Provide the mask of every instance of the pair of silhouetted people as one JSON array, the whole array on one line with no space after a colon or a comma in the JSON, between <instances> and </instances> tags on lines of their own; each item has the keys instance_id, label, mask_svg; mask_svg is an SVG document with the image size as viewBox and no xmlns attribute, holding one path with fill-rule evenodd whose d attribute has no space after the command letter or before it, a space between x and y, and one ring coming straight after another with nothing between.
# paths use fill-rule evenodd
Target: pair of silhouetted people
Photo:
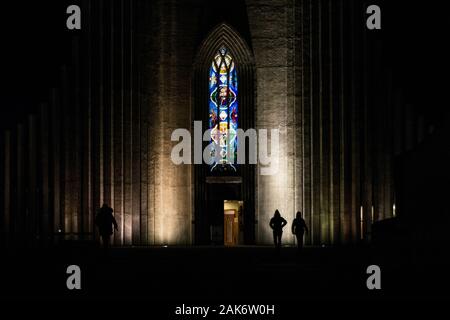
<instances>
[{"instance_id":1,"label":"pair of silhouetted people","mask_svg":"<svg viewBox=\"0 0 450 320\"><path fill-rule=\"evenodd\" d=\"M107 204L103 204L103 205L98 212L95 218L95 224L97 225L102 241L103 246L105 249L109 247L111 235L113 234L113 225L115 230L119 230L118 229L117 223L113 215L113 209L108 206Z\"/></svg>"},{"instance_id":2,"label":"pair of silhouetted people","mask_svg":"<svg viewBox=\"0 0 450 320\"><path fill-rule=\"evenodd\" d=\"M281 247L281 243L283 228L287 225L287 221L283 218L278 210L276 210L274 215L271 219L269 224L273 231L274 244L277 249ZM303 246L303 238L305 231L308 232L308 229L304 220L301 215L301 212L297 212L296 217L293 221L292 226L292 233L296 236L297 240L298 249L301 249Z\"/></svg>"}]
</instances>

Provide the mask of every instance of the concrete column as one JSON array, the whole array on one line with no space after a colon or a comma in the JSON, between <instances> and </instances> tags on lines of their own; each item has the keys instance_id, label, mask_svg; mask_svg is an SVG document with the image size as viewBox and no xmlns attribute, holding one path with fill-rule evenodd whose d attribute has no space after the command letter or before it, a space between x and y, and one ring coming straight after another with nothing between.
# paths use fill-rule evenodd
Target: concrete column
<instances>
[{"instance_id":1,"label":"concrete column","mask_svg":"<svg viewBox=\"0 0 450 320\"><path fill-rule=\"evenodd\" d=\"M25 227L25 201L24 196L25 192L24 183L24 129L23 124L18 124L16 130L16 170L15 174L16 186L15 195L16 205L16 209L14 212L14 229L15 239L16 243L20 245L24 239Z\"/></svg>"},{"instance_id":2,"label":"concrete column","mask_svg":"<svg viewBox=\"0 0 450 320\"><path fill-rule=\"evenodd\" d=\"M103 202L106 203L114 209L112 191L112 181L113 177L112 172L112 163L113 131L112 120L113 110L112 90L113 80L112 76L113 72L112 56L113 54L112 39L113 35L111 31L112 26L111 17L112 4L108 2L102 9L102 24L104 49L103 68L104 85L103 94L103 105L104 105L102 118L103 124L103 170L102 174L104 187L103 188Z\"/></svg>"},{"instance_id":3,"label":"concrete column","mask_svg":"<svg viewBox=\"0 0 450 320\"><path fill-rule=\"evenodd\" d=\"M360 101L361 83L360 73L358 73L361 63L361 56L358 45L357 30L359 30L357 27L359 21L356 17L358 10L355 6L355 2L352 0L350 8L351 30L356 30L351 33L351 47L350 49L352 58L351 63L351 137L351 159L352 169L351 174L352 178L351 193L352 197L351 202L351 220L352 240L355 242L360 239L360 217L361 195L361 169L360 126L361 105Z\"/></svg>"},{"instance_id":4,"label":"concrete column","mask_svg":"<svg viewBox=\"0 0 450 320\"><path fill-rule=\"evenodd\" d=\"M92 2L92 9L93 21L92 19L93 47L92 55L93 59L92 74L93 87L94 89L92 99L92 176L92 217L93 219L104 202L104 122L103 118L104 104L104 41L103 18L103 1Z\"/></svg>"},{"instance_id":5,"label":"concrete column","mask_svg":"<svg viewBox=\"0 0 450 320\"><path fill-rule=\"evenodd\" d=\"M352 126L352 99L351 95L352 85L351 65L352 61L351 42L351 3L342 0L339 10L340 57L339 62L340 100L341 109L340 128L341 132L340 143L341 148L340 167L341 172L340 197L340 222L341 242L347 244L352 241L353 220L352 209L352 136L351 132Z\"/></svg>"},{"instance_id":6,"label":"concrete column","mask_svg":"<svg viewBox=\"0 0 450 320\"><path fill-rule=\"evenodd\" d=\"M295 23L301 23L302 27L300 37L299 46L295 52L301 51L302 63L302 86L301 99L302 97L301 124L300 122L302 137L302 150L300 154L303 158L303 163L302 176L297 176L299 181L297 188L302 187L303 208L302 209L305 221L308 227L310 232L305 238L306 244L312 244L313 227L312 208L312 169L313 165L312 160L312 107L313 109L312 100L312 51L311 40L312 42L311 25L311 0L302 1L302 14L300 20Z\"/></svg>"},{"instance_id":7,"label":"concrete column","mask_svg":"<svg viewBox=\"0 0 450 320\"><path fill-rule=\"evenodd\" d=\"M131 120L133 124L131 135L132 143L132 178L132 196L133 200L132 205L132 240L133 244L137 245L141 244L141 214L142 212L141 203L141 141L140 137L141 123L141 114L138 94L139 92L138 82L139 78L139 71L137 63L137 47L135 30L136 28L136 7L134 2L129 2L129 20L130 54L130 69L131 71L130 78Z\"/></svg>"},{"instance_id":8,"label":"concrete column","mask_svg":"<svg viewBox=\"0 0 450 320\"><path fill-rule=\"evenodd\" d=\"M61 213L64 232L68 233L72 233L72 214L74 209L71 200L73 191L71 187L72 175L72 171L71 154L73 146L73 141L71 138L73 127L73 117L70 103L69 102L69 87L68 70L67 66L63 66L61 70L60 79L61 86L60 90L61 102L60 108L61 108L60 116L59 120L61 124L60 132L61 138Z\"/></svg>"},{"instance_id":9,"label":"concrete column","mask_svg":"<svg viewBox=\"0 0 450 320\"><path fill-rule=\"evenodd\" d=\"M129 2L122 0L122 35L124 52L122 57L123 61L123 85L122 90L124 91L123 102L123 153L124 195L124 245L132 245L132 216L133 212L132 183L132 148L133 144L132 137L132 130L133 126L132 119L131 75L131 42L129 30L130 26L130 9Z\"/></svg>"},{"instance_id":10,"label":"concrete column","mask_svg":"<svg viewBox=\"0 0 450 320\"><path fill-rule=\"evenodd\" d=\"M148 4L140 2L142 3L137 3L135 8L136 14L135 29L134 38L137 44L137 48L135 52L136 65L138 66L137 75L137 82L139 90L137 99L139 104L140 112L140 129L139 133L140 147L140 177L141 181L140 196L140 213L141 217L140 222L140 237L142 245L149 245L151 237L149 233L149 210L150 206L149 199L149 156L151 151L149 149L149 127L150 123L149 114L150 105L143 90L144 77L142 73L143 72L145 52L149 49L146 46L145 38L140 30L144 30L148 25L146 21L148 16L151 12L146 10L148 10Z\"/></svg>"},{"instance_id":11,"label":"concrete column","mask_svg":"<svg viewBox=\"0 0 450 320\"><path fill-rule=\"evenodd\" d=\"M105 36L104 16L105 10L103 0L99 0L98 5L98 37L99 41L98 54L99 52L98 61L98 72L99 77L98 88L99 92L98 99L98 117L96 121L98 121L98 137L95 139L98 144L97 148L98 158L98 171L95 172L98 177L98 188L99 196L98 201L96 204L99 208L105 201L105 161L106 163L105 154L105 121L104 117L105 107L105 93L107 89L106 87L105 70L107 67L105 61L105 40L108 36Z\"/></svg>"},{"instance_id":12,"label":"concrete column","mask_svg":"<svg viewBox=\"0 0 450 320\"><path fill-rule=\"evenodd\" d=\"M52 161L52 175L53 179L52 183L53 195L53 233L57 233L63 231L63 227L61 224L61 197L60 188L61 174L61 170L60 166L61 162L60 151L61 147L60 138L61 136L60 131L61 124L60 120L61 114L61 106L59 102L59 96L55 88L51 93L51 99L52 127L51 131Z\"/></svg>"},{"instance_id":13,"label":"concrete column","mask_svg":"<svg viewBox=\"0 0 450 320\"><path fill-rule=\"evenodd\" d=\"M183 19L190 19L179 12L185 11L184 4L173 1L162 1L155 4L156 16L152 24L152 30L157 30L157 35L144 35L149 39L156 40L155 53L145 53L146 65L145 72L152 70L153 74L143 75L143 89L146 95L142 103L149 103L152 110L148 118L152 123L149 127L149 151L151 155L148 166L149 174L149 187L148 193L153 203L150 207L147 220L150 236L155 244L185 244L190 243L191 217L191 182L190 167L186 165L178 166L172 163L170 155L173 144L170 138L174 128L191 128L190 89L190 84L188 80L191 76L193 56L193 48L185 43L183 39L193 36L185 34L191 29L181 27ZM159 124L153 128L153 123Z\"/></svg>"},{"instance_id":14,"label":"concrete column","mask_svg":"<svg viewBox=\"0 0 450 320\"><path fill-rule=\"evenodd\" d=\"M277 208L290 222L295 212L294 165L293 158L294 150L293 95L291 84L293 67L292 63L293 11L289 1L247 1L248 15L256 65L257 92L256 105L256 129L279 129L279 155L278 172L274 175L260 175L257 170L257 203L258 237L257 242L263 244L273 243L272 232L269 226L269 221ZM284 236L285 243L293 243L293 237Z\"/></svg>"},{"instance_id":15,"label":"concrete column","mask_svg":"<svg viewBox=\"0 0 450 320\"><path fill-rule=\"evenodd\" d=\"M319 140L320 156L320 175L321 179L320 190L320 238L322 244L329 244L331 240L331 224L330 173L332 160L331 153L332 136L331 125L331 69L330 58L331 56L329 43L330 39L329 16L329 0L323 0L319 2L319 26L320 34L319 38L320 44L319 44L321 53L319 57L322 59L320 70L321 75L319 100L320 106L320 136Z\"/></svg>"},{"instance_id":16,"label":"concrete column","mask_svg":"<svg viewBox=\"0 0 450 320\"><path fill-rule=\"evenodd\" d=\"M80 181L81 187L81 214L81 230L86 233L94 231L93 223L92 174L92 125L93 87L92 75L93 69L92 53L93 49L92 44L93 40L92 11L91 1L87 1L84 6L86 20L90 22L86 24L87 36L82 39L82 55L87 58L83 65L81 78L82 94L82 102L80 108L83 120L81 124L81 153L80 157L81 165Z\"/></svg>"},{"instance_id":17,"label":"concrete column","mask_svg":"<svg viewBox=\"0 0 450 320\"><path fill-rule=\"evenodd\" d=\"M72 93L73 92L73 133L71 137L74 142L72 153L73 172L72 175L72 204L74 209L71 222L74 232L83 232L83 209L82 196L83 188L82 183L83 153L82 149L83 123L86 120L82 111L81 101L82 101L81 81L80 48L80 38L76 35L72 44L73 55L72 58L73 67L71 77L73 85Z\"/></svg>"},{"instance_id":18,"label":"concrete column","mask_svg":"<svg viewBox=\"0 0 450 320\"><path fill-rule=\"evenodd\" d=\"M49 108L48 104L42 104L40 112L40 134L39 138L40 142L40 150L39 155L41 178L41 194L42 196L41 201L42 205L41 220L42 227L41 231L41 235L44 244L48 244L48 240L50 239L52 231L50 217L50 185L49 166L50 162L49 145Z\"/></svg>"},{"instance_id":19,"label":"concrete column","mask_svg":"<svg viewBox=\"0 0 450 320\"><path fill-rule=\"evenodd\" d=\"M113 142L114 154L113 158L114 166L114 203L113 205L115 218L118 224L118 230L114 236L114 241L115 245L123 245L124 217L123 178L123 92L122 88L123 76L123 63L122 59L123 51L123 37L122 2L116 2L112 5L114 20L113 41L115 50L113 54L114 72L113 76L115 80L114 83L114 103L113 107L114 119L113 127L114 129Z\"/></svg>"},{"instance_id":20,"label":"concrete column","mask_svg":"<svg viewBox=\"0 0 450 320\"><path fill-rule=\"evenodd\" d=\"M148 113L146 118L149 123L146 133L142 134L147 136L148 162L146 169L148 177L148 188L147 192L148 202L147 216L148 244L152 245L157 243L156 226L157 205L159 204L157 194L159 189L157 183L157 167L159 167L158 144L160 138L158 125L154 125L160 120L161 111L158 107L160 103L159 98L160 86L155 84L160 83L160 45L162 41L161 26L160 19L162 15L159 8L160 2L144 2L145 11L150 13L149 18L140 20L144 26L141 30L155 30L155 32L147 33L142 33L140 36L145 47L142 48L142 72L141 87L142 97L141 104L143 108L148 108Z\"/></svg>"},{"instance_id":21,"label":"concrete column","mask_svg":"<svg viewBox=\"0 0 450 320\"><path fill-rule=\"evenodd\" d=\"M373 201L373 177L372 173L374 161L373 156L373 140L371 102L369 99L369 92L370 88L368 75L370 66L368 57L369 57L368 47L367 30L362 31L363 65L362 71L363 75L363 86L362 90L363 100L363 150L362 148L363 156L363 188L362 201L364 213L363 215L364 223L363 229L364 233L364 237L363 238L367 240L371 229L371 221Z\"/></svg>"},{"instance_id":22,"label":"concrete column","mask_svg":"<svg viewBox=\"0 0 450 320\"><path fill-rule=\"evenodd\" d=\"M312 94L312 181L313 189L312 194L313 198L312 205L312 230L313 244L320 245L322 241L321 236L321 213L322 209L321 202L321 187L322 183L321 170L322 165L321 156L321 107L322 109L321 98L322 66L322 52L320 43L321 31L321 19L319 2L311 2L311 31L312 35L311 48L312 70L311 74L312 82L311 88Z\"/></svg>"},{"instance_id":23,"label":"concrete column","mask_svg":"<svg viewBox=\"0 0 450 320\"><path fill-rule=\"evenodd\" d=\"M36 245L39 225L39 221L37 217L38 213L37 202L37 194L38 190L37 183L37 146L36 148L37 140L36 119L36 115L29 115L27 120L28 134L28 146L27 150L28 156L28 164L27 162L28 170L28 179L27 220L26 222L27 226L27 232L29 236L29 244L32 246Z\"/></svg>"},{"instance_id":24,"label":"concrete column","mask_svg":"<svg viewBox=\"0 0 450 320\"><path fill-rule=\"evenodd\" d=\"M4 173L3 177L4 179L3 183L4 187L3 194L4 194L3 211L4 211L3 218L3 230L5 245L8 246L10 237L11 227L11 165L11 152L12 154L11 145L11 133L8 129L4 135Z\"/></svg>"},{"instance_id":25,"label":"concrete column","mask_svg":"<svg viewBox=\"0 0 450 320\"><path fill-rule=\"evenodd\" d=\"M330 143L330 212L330 243L335 244L340 243L341 227L340 219L341 217L341 176L342 172L341 167L341 157L343 150L341 150L341 140L343 135L341 123L342 110L341 99L341 76L340 45L341 47L339 16L339 9L342 4L336 1L330 1L328 4L329 9L328 18L328 25L330 37L329 43L330 49L330 104Z\"/></svg>"}]
</instances>

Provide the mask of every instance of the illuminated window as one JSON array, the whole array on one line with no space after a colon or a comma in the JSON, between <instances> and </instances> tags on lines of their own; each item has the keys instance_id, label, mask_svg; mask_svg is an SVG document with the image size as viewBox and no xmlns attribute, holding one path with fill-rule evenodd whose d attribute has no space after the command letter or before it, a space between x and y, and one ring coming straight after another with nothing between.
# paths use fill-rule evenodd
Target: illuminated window
<instances>
[{"instance_id":1,"label":"illuminated window","mask_svg":"<svg viewBox=\"0 0 450 320\"><path fill-rule=\"evenodd\" d=\"M219 170L225 166L228 166L236 170L234 163L236 158L237 144L238 112L238 103L237 99L238 93L238 83L237 74L233 58L226 48L222 47L217 52L211 64L209 75L209 127L211 130L211 141L221 146L219 160L214 162L211 166L211 171ZM211 154L215 156L213 149Z\"/></svg>"}]
</instances>

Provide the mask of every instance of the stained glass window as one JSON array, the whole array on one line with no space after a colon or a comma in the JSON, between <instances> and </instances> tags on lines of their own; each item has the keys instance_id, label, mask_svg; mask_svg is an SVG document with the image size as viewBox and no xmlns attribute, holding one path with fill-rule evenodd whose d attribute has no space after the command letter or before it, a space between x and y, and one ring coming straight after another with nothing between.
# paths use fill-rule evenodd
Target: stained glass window
<instances>
[{"instance_id":1,"label":"stained glass window","mask_svg":"<svg viewBox=\"0 0 450 320\"><path fill-rule=\"evenodd\" d=\"M230 167L236 171L234 163L236 158L237 146L237 136L236 131L238 127L238 83L237 74L233 58L226 48L222 47L217 52L211 64L209 75L209 127L211 130L211 141L221 146L220 157L211 166L211 171L220 170L226 167ZM214 156L214 149L211 154Z\"/></svg>"}]
</instances>

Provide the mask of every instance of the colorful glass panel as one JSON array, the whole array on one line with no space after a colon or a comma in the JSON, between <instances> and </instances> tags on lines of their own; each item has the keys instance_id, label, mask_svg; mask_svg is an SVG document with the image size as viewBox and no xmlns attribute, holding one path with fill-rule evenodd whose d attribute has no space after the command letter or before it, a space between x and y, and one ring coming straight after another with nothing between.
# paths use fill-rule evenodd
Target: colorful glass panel
<instances>
[{"instance_id":1,"label":"colorful glass panel","mask_svg":"<svg viewBox=\"0 0 450 320\"><path fill-rule=\"evenodd\" d=\"M234 61L231 55L226 48L222 47L217 53L212 61L209 73L209 127L211 130L211 141L220 145L221 149L219 160L214 162L211 167L211 171L215 170L223 166L227 165L236 170L235 163L237 148L238 109L238 103L237 99L238 91L238 83L237 74ZM214 149L212 149L212 155L214 155Z\"/></svg>"}]
</instances>

